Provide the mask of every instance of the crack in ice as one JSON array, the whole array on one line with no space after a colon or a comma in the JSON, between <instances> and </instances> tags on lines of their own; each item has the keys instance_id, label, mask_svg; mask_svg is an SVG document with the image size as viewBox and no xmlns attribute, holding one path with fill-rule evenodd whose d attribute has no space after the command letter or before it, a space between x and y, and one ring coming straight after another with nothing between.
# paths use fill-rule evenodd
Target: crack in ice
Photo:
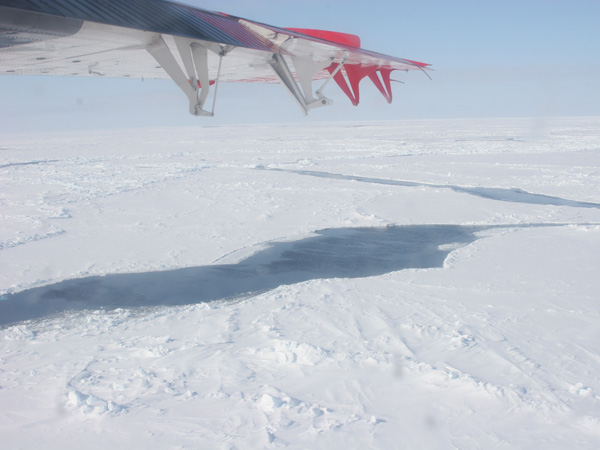
<instances>
[{"instance_id":1,"label":"crack in ice","mask_svg":"<svg viewBox=\"0 0 600 450\"><path fill-rule=\"evenodd\" d=\"M355 181L375 184L412 187L429 187L434 188L449 189L456 192L468 194L488 199L500 201L542 205L565 206L584 208L600 208L600 203L587 202L572 200L541 194L530 193L518 188L498 188L476 187L469 187L454 185L445 185L411 181L395 180L338 174L326 172L303 170L257 167L257 169L262 170L278 171L322 178Z\"/></svg>"}]
</instances>

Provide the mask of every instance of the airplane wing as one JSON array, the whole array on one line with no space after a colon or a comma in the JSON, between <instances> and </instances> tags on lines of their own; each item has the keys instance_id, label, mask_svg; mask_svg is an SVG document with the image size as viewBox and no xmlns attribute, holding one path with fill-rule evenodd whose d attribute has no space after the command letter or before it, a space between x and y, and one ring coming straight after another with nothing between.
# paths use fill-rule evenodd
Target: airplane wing
<instances>
[{"instance_id":1,"label":"airplane wing","mask_svg":"<svg viewBox=\"0 0 600 450\"><path fill-rule=\"evenodd\" d=\"M233 16L161 0L0 0L0 74L118 77L172 79L188 98L190 113L199 116L214 115L204 107L212 85L215 97L219 82L280 83L287 89L306 115L311 108L329 105L333 102L322 94L323 89L332 79L356 106L360 102L359 82L368 77L388 101L392 102L391 75L393 71L427 70L429 64L380 54L361 48L359 36L331 31L277 27ZM313 80L322 80L320 88L313 92Z\"/></svg>"}]
</instances>

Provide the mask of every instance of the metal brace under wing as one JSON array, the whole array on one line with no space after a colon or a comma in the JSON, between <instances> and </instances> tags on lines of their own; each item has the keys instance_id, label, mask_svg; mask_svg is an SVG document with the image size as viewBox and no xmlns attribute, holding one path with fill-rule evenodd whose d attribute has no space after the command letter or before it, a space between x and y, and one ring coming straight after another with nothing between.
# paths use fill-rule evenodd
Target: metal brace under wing
<instances>
[{"instance_id":1,"label":"metal brace under wing","mask_svg":"<svg viewBox=\"0 0 600 450\"><path fill-rule=\"evenodd\" d=\"M185 68L188 75L185 74L161 35L158 35L146 48L147 50L162 67L188 98L189 102L189 110L192 115L197 116L213 116L213 113L203 109L205 101L208 96L210 85L208 70L208 57L207 48L198 42L183 38L174 38Z\"/></svg>"},{"instance_id":2,"label":"metal brace under wing","mask_svg":"<svg viewBox=\"0 0 600 450\"><path fill-rule=\"evenodd\" d=\"M311 88L312 76L330 64L328 61L326 65L314 63L310 60L305 60L298 58L294 58L293 61L296 69L296 73L302 87L302 89L299 87L287 63L282 55L274 53L268 63L277 77L292 96L300 107L306 116L309 110L318 107L331 105L333 101L325 97L320 92L317 92L317 100L313 97Z\"/></svg>"}]
</instances>

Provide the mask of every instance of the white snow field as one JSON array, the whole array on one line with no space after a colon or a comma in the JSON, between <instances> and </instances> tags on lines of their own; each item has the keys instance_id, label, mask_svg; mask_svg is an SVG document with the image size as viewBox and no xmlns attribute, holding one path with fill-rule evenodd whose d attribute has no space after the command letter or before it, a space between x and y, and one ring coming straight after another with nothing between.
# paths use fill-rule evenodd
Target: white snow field
<instances>
[{"instance_id":1,"label":"white snow field","mask_svg":"<svg viewBox=\"0 0 600 450\"><path fill-rule=\"evenodd\" d=\"M600 118L425 120L394 122L176 128L20 135L3 132L0 147L0 444L3 449L240 449L263 448L338 449L393 449L600 448Z\"/></svg>"}]
</instances>

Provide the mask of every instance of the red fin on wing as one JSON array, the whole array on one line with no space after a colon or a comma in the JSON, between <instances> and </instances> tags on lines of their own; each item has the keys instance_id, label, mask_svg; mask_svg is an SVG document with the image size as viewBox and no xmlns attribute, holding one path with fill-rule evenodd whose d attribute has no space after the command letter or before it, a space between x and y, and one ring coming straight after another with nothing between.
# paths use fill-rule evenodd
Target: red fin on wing
<instances>
[{"instance_id":1,"label":"red fin on wing","mask_svg":"<svg viewBox=\"0 0 600 450\"><path fill-rule=\"evenodd\" d=\"M388 103L392 103L392 92L390 80L390 74L394 69L385 68L375 65L366 65L368 66L346 64L344 68L348 82L340 70L334 75L334 79L338 85L348 97L354 106L358 106L360 99L359 84L362 79L368 76L382 94ZM305 34L310 36L356 48L360 48L361 44L360 37L356 35L345 33L323 30L292 28L288 28L289 30ZM332 74L337 68L337 63L334 63L326 69Z\"/></svg>"},{"instance_id":2,"label":"red fin on wing","mask_svg":"<svg viewBox=\"0 0 600 450\"><path fill-rule=\"evenodd\" d=\"M287 28L288 30L297 32L321 39L342 44L356 48L360 48L361 44L360 37L356 35L346 33L323 30L310 29L292 28Z\"/></svg>"}]
</instances>

